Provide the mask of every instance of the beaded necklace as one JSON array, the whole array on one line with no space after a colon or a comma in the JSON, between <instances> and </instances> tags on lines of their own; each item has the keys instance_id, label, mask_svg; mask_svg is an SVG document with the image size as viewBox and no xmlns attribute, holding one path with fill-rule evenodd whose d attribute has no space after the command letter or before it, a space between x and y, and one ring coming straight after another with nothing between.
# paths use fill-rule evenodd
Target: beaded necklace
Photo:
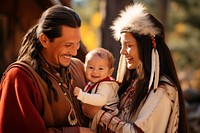
<instances>
[{"instance_id":1,"label":"beaded necklace","mask_svg":"<svg viewBox=\"0 0 200 133\"><path fill-rule=\"evenodd\" d=\"M59 72L52 67L47 63L43 57L41 57L42 60L46 67L45 69L46 72L49 73L50 76L56 80L66 98L70 105L71 106L70 111L68 114L68 120L69 124L73 126L77 124L78 122L77 116L76 115L75 110L71 101L72 101L72 98L70 92L71 84L73 84L73 78L72 80L71 75L68 69L67 68L67 73L65 69L66 68L61 68L61 72L59 73ZM61 73L62 75L62 76L59 74ZM48 70L46 70L47 67Z\"/></svg>"},{"instance_id":2,"label":"beaded necklace","mask_svg":"<svg viewBox=\"0 0 200 133\"><path fill-rule=\"evenodd\" d=\"M130 108L132 100L134 96L136 88L135 85L136 85L136 81L134 80L132 80L131 83L128 88L122 95L120 98L120 101L124 100L123 101L123 105L121 105L119 109L120 111L125 113L125 114L129 113Z\"/></svg>"}]
</instances>

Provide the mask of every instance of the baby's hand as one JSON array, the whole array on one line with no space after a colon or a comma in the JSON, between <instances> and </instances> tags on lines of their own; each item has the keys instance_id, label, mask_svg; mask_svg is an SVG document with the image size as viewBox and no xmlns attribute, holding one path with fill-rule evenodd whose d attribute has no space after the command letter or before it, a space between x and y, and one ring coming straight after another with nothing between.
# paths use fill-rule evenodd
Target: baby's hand
<instances>
[{"instance_id":1,"label":"baby's hand","mask_svg":"<svg viewBox=\"0 0 200 133\"><path fill-rule=\"evenodd\" d=\"M73 92L74 94L74 96L78 96L79 92L80 92L80 88L79 87L75 87Z\"/></svg>"}]
</instances>

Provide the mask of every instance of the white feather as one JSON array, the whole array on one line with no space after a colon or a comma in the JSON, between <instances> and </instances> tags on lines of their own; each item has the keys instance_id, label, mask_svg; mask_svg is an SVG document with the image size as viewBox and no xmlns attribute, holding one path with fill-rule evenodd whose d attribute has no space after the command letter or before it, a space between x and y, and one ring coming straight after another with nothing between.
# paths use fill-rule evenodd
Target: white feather
<instances>
[{"instance_id":1,"label":"white feather","mask_svg":"<svg viewBox=\"0 0 200 133\"><path fill-rule=\"evenodd\" d=\"M149 84L148 88L148 92L150 89L154 78L155 68L155 52L153 48L152 50L152 57L151 61L152 59L151 64L152 62L151 67L151 72Z\"/></svg>"},{"instance_id":2,"label":"white feather","mask_svg":"<svg viewBox=\"0 0 200 133\"><path fill-rule=\"evenodd\" d=\"M112 26L111 27L112 32L113 30L113 35L116 40L119 40L120 38L121 31L128 28L132 33L134 31L140 34L149 35L151 36L160 33L160 30L154 26L152 22L150 20L147 12L144 11L146 10L145 8L142 4L136 3L134 5L130 5L125 8L125 10L121 11L118 18L114 21Z\"/></svg>"},{"instance_id":3,"label":"white feather","mask_svg":"<svg viewBox=\"0 0 200 133\"><path fill-rule=\"evenodd\" d=\"M121 83L124 77L126 70L126 64L125 57L126 56L122 55L120 57L117 73L116 80L117 81L120 83Z\"/></svg>"},{"instance_id":4,"label":"white feather","mask_svg":"<svg viewBox=\"0 0 200 133\"><path fill-rule=\"evenodd\" d=\"M155 50L155 60L156 58L155 63L156 63L155 68L155 75L154 86L154 90L156 90L158 86L159 80L159 75L160 69L159 64L160 66L159 60L159 56L157 50Z\"/></svg>"}]
</instances>

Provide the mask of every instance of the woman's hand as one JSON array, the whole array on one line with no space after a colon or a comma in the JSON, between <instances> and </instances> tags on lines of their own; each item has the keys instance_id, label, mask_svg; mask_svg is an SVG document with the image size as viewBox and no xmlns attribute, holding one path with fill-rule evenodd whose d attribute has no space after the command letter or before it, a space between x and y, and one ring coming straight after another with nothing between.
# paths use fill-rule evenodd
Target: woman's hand
<instances>
[{"instance_id":1,"label":"woman's hand","mask_svg":"<svg viewBox=\"0 0 200 133\"><path fill-rule=\"evenodd\" d=\"M83 103L82 104L82 108L83 112L88 118L92 119L97 112L103 107L99 106L95 106Z\"/></svg>"},{"instance_id":2,"label":"woman's hand","mask_svg":"<svg viewBox=\"0 0 200 133\"><path fill-rule=\"evenodd\" d=\"M83 127L79 127L80 131L80 133L95 133L92 129Z\"/></svg>"}]
</instances>

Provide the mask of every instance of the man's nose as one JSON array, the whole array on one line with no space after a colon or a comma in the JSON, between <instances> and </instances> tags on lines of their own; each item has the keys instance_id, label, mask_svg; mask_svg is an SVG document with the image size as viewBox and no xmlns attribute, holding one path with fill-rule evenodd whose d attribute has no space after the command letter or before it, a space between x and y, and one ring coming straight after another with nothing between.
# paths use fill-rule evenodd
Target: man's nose
<instances>
[{"instance_id":1,"label":"man's nose","mask_svg":"<svg viewBox=\"0 0 200 133\"><path fill-rule=\"evenodd\" d=\"M75 43L77 44L73 44L71 51L70 49L70 54L74 56L78 55L77 54L77 51L80 47L80 43Z\"/></svg>"}]
</instances>

